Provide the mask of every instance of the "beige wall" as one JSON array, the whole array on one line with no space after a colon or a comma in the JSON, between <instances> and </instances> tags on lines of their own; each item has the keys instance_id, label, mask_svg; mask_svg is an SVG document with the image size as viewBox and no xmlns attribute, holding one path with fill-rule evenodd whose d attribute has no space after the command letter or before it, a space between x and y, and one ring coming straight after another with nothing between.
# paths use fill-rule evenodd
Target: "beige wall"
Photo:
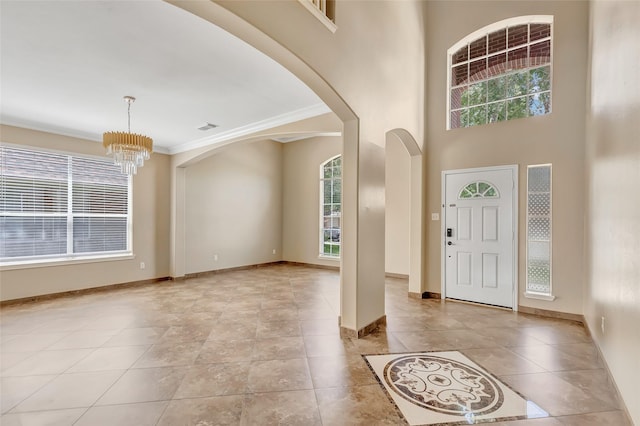
<instances>
[{"instance_id":1,"label":"beige wall","mask_svg":"<svg viewBox=\"0 0 640 426\"><path fill-rule=\"evenodd\" d=\"M422 146L424 118L424 38L422 2L336 2L335 16L338 30L333 34L296 1L222 1L217 3L241 18L245 23L234 21L213 6L206 8L197 2L187 4L173 3L191 10L206 18L224 25L226 29L258 46L271 56L284 63L322 98L344 122L343 171L343 254L341 267L341 319L343 328L357 330L384 316L384 145L386 132L396 128L407 129ZM263 37L245 26L247 22L269 37Z\"/></svg>"},{"instance_id":2,"label":"beige wall","mask_svg":"<svg viewBox=\"0 0 640 426\"><path fill-rule=\"evenodd\" d=\"M410 218L411 210L411 158L407 149L399 139L390 137L385 146L385 272L394 274L409 275L410 269L410 228L411 222Z\"/></svg>"},{"instance_id":3,"label":"beige wall","mask_svg":"<svg viewBox=\"0 0 640 426\"><path fill-rule=\"evenodd\" d=\"M640 23L640 3L629 1L596 1L591 4L590 95L587 126L588 210L587 233L588 237L587 256L588 261L584 313L593 337L601 350L635 424L640 425L640 394L637 388L640 378L640 196L638 189L640 181ZM605 320L604 333L600 326L603 316Z\"/></svg>"},{"instance_id":4,"label":"beige wall","mask_svg":"<svg viewBox=\"0 0 640 426\"><path fill-rule=\"evenodd\" d=\"M316 137L308 139L292 142L283 145L283 214L282 218L283 228L283 260L339 267L340 261L323 258L319 258L319 215L320 203L319 166L331 157L341 154L343 140L339 137Z\"/></svg>"},{"instance_id":5,"label":"beige wall","mask_svg":"<svg viewBox=\"0 0 640 426\"><path fill-rule=\"evenodd\" d=\"M543 309L580 314L582 310L584 273L583 253L584 207L584 160L585 118L584 114L587 56L588 25L588 6L587 2L503 1L465 1L445 2L427 2L427 22L426 26L428 83L427 88L427 142L426 157L427 215L441 211L441 170L515 164L520 166L519 187L519 304ZM447 49L470 33L487 25L510 17L535 14L554 15L552 113L545 116L446 131ZM526 165L542 163L553 163L553 292L557 299L552 302L524 298L525 282L525 251ZM428 221L427 226L427 290L439 292L441 287L440 270L441 225L440 221Z\"/></svg>"},{"instance_id":6,"label":"beige wall","mask_svg":"<svg viewBox=\"0 0 640 426\"><path fill-rule=\"evenodd\" d=\"M185 234L186 274L277 261L282 259L282 145L278 142L264 140L256 142L232 145L205 159L186 168L185 173ZM217 253L218 261L213 259Z\"/></svg>"},{"instance_id":7,"label":"beige wall","mask_svg":"<svg viewBox=\"0 0 640 426\"><path fill-rule=\"evenodd\" d=\"M4 270L0 272L0 300L8 300L135 281L169 276L169 156L154 153L133 179L133 250L135 258L130 260L108 261L63 265L59 266ZM102 144L86 140L2 125L0 129L2 142L25 145L80 154L105 156ZM140 262L145 262L145 270L139 269Z\"/></svg>"}]
</instances>

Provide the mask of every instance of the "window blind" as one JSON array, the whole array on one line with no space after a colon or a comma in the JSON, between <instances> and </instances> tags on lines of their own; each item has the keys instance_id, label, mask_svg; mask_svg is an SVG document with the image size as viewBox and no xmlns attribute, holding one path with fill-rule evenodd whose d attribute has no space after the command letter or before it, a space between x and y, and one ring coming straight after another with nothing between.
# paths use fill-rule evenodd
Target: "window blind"
<instances>
[{"instance_id":1,"label":"window blind","mask_svg":"<svg viewBox=\"0 0 640 426\"><path fill-rule=\"evenodd\" d=\"M129 245L129 192L130 179L125 175L121 174L118 167L107 161L59 153L53 153L2 145L0 151L0 262L45 258L64 258L79 255L127 252Z\"/></svg>"}]
</instances>

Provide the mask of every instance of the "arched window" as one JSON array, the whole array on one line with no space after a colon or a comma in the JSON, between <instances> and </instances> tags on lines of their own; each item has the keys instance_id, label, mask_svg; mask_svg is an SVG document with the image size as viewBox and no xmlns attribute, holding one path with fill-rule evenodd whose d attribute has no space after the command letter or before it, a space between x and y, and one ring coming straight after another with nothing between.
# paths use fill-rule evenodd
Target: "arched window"
<instances>
[{"instance_id":1,"label":"arched window","mask_svg":"<svg viewBox=\"0 0 640 426\"><path fill-rule=\"evenodd\" d=\"M340 257L341 231L341 156L336 156L323 163L320 168L320 256Z\"/></svg>"},{"instance_id":2,"label":"arched window","mask_svg":"<svg viewBox=\"0 0 640 426\"><path fill-rule=\"evenodd\" d=\"M467 185L463 188L461 190L458 197L459 199L478 198L498 198L499 194L496 188L491 184L487 182L483 181L476 181L478 182L473 182Z\"/></svg>"},{"instance_id":3,"label":"arched window","mask_svg":"<svg viewBox=\"0 0 640 426\"><path fill-rule=\"evenodd\" d=\"M552 30L553 16L522 16L501 21L483 28L469 35L457 43L448 50L448 104L447 129L452 129L551 113L552 45Z\"/></svg>"}]
</instances>

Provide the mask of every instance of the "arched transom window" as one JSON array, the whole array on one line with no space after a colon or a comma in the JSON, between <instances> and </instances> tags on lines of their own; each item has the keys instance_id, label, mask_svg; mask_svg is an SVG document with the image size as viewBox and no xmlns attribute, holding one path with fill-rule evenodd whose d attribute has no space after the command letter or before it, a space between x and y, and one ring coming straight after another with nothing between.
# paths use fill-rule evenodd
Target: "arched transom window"
<instances>
[{"instance_id":1,"label":"arched transom window","mask_svg":"<svg viewBox=\"0 0 640 426\"><path fill-rule=\"evenodd\" d=\"M522 16L494 23L469 35L448 50L449 78L447 129L466 127L551 113L552 16Z\"/></svg>"},{"instance_id":2,"label":"arched transom window","mask_svg":"<svg viewBox=\"0 0 640 426\"><path fill-rule=\"evenodd\" d=\"M320 203L320 256L340 257L341 234L341 156L337 156L328 160L320 166L320 194L321 198Z\"/></svg>"},{"instance_id":3,"label":"arched transom window","mask_svg":"<svg viewBox=\"0 0 640 426\"><path fill-rule=\"evenodd\" d=\"M498 198L499 194L496 188L491 184L487 182L483 181L477 181L469 184L462 188L459 194L458 198L462 199L475 198Z\"/></svg>"}]
</instances>

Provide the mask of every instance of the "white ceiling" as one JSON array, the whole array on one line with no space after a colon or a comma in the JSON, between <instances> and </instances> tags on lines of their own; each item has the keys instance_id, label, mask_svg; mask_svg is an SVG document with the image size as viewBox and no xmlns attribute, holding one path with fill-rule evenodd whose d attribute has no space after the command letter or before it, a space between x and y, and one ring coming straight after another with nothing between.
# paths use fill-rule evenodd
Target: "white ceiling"
<instances>
[{"instance_id":1,"label":"white ceiling","mask_svg":"<svg viewBox=\"0 0 640 426\"><path fill-rule=\"evenodd\" d=\"M125 94L138 98L131 108L131 131L153 137L156 151L175 153L325 113L330 111L313 92L287 70L263 54L212 24L161 0L107 1L14 1L0 0L1 26L1 108L0 119L2 123L100 141L104 131L127 130ZM205 132L195 129L207 122L217 124L217 128Z\"/></svg>"}]
</instances>

